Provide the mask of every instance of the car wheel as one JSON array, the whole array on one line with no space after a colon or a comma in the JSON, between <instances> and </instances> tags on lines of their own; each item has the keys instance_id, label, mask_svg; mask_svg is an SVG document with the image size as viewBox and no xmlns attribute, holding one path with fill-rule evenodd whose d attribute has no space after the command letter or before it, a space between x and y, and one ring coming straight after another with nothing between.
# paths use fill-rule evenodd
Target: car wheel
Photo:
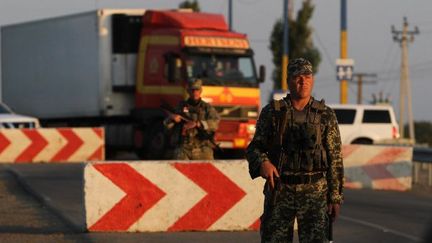
<instances>
[{"instance_id":1,"label":"car wheel","mask_svg":"<svg viewBox=\"0 0 432 243\"><path fill-rule=\"evenodd\" d=\"M350 144L361 144L368 145L373 144L373 140L366 138L359 138L355 140Z\"/></svg>"}]
</instances>

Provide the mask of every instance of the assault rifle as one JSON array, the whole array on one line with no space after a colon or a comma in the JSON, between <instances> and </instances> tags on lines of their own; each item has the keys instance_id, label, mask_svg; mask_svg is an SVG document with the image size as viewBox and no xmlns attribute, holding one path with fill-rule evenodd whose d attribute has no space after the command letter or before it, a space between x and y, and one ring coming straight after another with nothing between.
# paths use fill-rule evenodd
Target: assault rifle
<instances>
[{"instance_id":1,"label":"assault rifle","mask_svg":"<svg viewBox=\"0 0 432 243\"><path fill-rule=\"evenodd\" d=\"M199 136L210 142L217 151L222 152L224 151L222 149L214 140L213 134L206 131L203 127L202 123L200 121L201 126L197 127L194 128L196 128L198 132L198 136ZM181 119L187 122L190 121L194 121L189 115L182 111L177 111L171 106L167 103L166 102L162 102L160 106L162 109L172 114L179 115Z\"/></svg>"}]
</instances>

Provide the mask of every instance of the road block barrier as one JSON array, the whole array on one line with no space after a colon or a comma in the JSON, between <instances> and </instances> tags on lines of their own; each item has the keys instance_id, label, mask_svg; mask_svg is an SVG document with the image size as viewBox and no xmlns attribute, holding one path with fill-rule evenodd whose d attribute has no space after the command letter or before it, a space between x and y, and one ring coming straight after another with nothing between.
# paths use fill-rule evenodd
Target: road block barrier
<instances>
[{"instance_id":1,"label":"road block barrier","mask_svg":"<svg viewBox=\"0 0 432 243\"><path fill-rule=\"evenodd\" d=\"M345 187L350 188L369 188L377 190L394 190L403 191L411 189L412 183L412 161L413 151L412 147L383 146L365 145L347 145L343 147L343 152L345 171Z\"/></svg>"},{"instance_id":2,"label":"road block barrier","mask_svg":"<svg viewBox=\"0 0 432 243\"><path fill-rule=\"evenodd\" d=\"M247 162L243 160L232 161L196 162L154 161L114 163L109 162L89 164L84 168L86 221L89 231L127 231L132 232L179 231L257 230L259 226L259 218L262 213L264 196L262 192L264 183L263 179L250 180Z\"/></svg>"},{"instance_id":3,"label":"road block barrier","mask_svg":"<svg viewBox=\"0 0 432 243\"><path fill-rule=\"evenodd\" d=\"M255 180L251 179L248 172L248 164L244 159L233 161L212 161L208 162L174 161L109 162L90 163L86 165L84 173L84 189L86 216L86 224L89 231L117 231L140 232L171 231L212 231L257 230L260 223L259 219L263 209L263 192L264 180L260 178ZM408 147L392 147L352 145L343 147L345 162L346 187L353 188L361 188L405 190L410 189L411 177L411 167L412 149Z\"/></svg>"},{"instance_id":4,"label":"road block barrier","mask_svg":"<svg viewBox=\"0 0 432 243\"><path fill-rule=\"evenodd\" d=\"M47 162L79 162L95 160L105 160L105 151L104 132L103 128L39 128L37 129L0 129L0 163L24 163Z\"/></svg>"}]
</instances>

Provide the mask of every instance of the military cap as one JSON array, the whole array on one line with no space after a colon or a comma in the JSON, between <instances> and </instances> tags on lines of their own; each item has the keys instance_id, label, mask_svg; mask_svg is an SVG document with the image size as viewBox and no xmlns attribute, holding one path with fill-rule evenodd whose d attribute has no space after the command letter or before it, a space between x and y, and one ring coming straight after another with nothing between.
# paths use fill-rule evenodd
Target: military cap
<instances>
[{"instance_id":1,"label":"military cap","mask_svg":"<svg viewBox=\"0 0 432 243\"><path fill-rule=\"evenodd\" d=\"M309 61L304 58L298 58L291 60L288 65L288 75L291 76L304 75L308 75L313 73L312 69L312 65Z\"/></svg>"},{"instance_id":2,"label":"military cap","mask_svg":"<svg viewBox=\"0 0 432 243\"><path fill-rule=\"evenodd\" d=\"M188 88L191 89L201 89L202 85L202 80L200 79L195 79L188 82Z\"/></svg>"}]
</instances>

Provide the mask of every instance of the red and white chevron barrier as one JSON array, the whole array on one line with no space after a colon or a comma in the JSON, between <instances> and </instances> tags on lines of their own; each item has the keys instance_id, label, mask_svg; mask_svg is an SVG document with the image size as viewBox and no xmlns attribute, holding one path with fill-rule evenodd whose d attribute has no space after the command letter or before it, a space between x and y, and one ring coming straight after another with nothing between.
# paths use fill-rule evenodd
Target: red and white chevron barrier
<instances>
[{"instance_id":1,"label":"red and white chevron barrier","mask_svg":"<svg viewBox=\"0 0 432 243\"><path fill-rule=\"evenodd\" d=\"M264 184L264 179L251 180L248 171L248 163L242 159L235 161L187 162L165 161L114 162L89 163L85 168L84 174L86 223L89 231L126 231L133 232L180 231L255 230L259 228L259 218L262 212L264 198L262 192ZM411 168L412 148L406 147L392 147L352 145L343 147L346 181L346 186L353 188L364 188L402 190L408 190L411 186Z\"/></svg>"},{"instance_id":2,"label":"red and white chevron barrier","mask_svg":"<svg viewBox=\"0 0 432 243\"><path fill-rule=\"evenodd\" d=\"M368 188L380 190L396 190L403 191L411 189L412 181L412 160L413 152L412 147L400 147L361 145L347 145L343 147L343 152L345 171L345 186L348 188Z\"/></svg>"},{"instance_id":3,"label":"red and white chevron barrier","mask_svg":"<svg viewBox=\"0 0 432 243\"><path fill-rule=\"evenodd\" d=\"M0 129L0 163L6 163L59 162L81 162L91 160L105 160L104 136L104 132L103 128L40 128L38 129Z\"/></svg>"},{"instance_id":4,"label":"red and white chevron barrier","mask_svg":"<svg viewBox=\"0 0 432 243\"><path fill-rule=\"evenodd\" d=\"M229 230L255 230L259 228L259 218L262 214L263 200L262 192L264 183L263 179L251 180L248 171L247 161L181 162L168 162L146 161L144 162L116 163L106 162L102 163L88 164L85 168L85 198L86 220L89 231L127 231L131 232L178 231L187 231L191 230L206 231Z\"/></svg>"}]
</instances>

